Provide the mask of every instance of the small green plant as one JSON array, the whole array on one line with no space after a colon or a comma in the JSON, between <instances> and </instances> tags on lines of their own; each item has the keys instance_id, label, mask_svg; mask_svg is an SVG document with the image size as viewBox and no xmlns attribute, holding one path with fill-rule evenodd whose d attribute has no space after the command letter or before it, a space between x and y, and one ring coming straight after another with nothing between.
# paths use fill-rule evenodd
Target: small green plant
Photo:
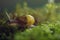
<instances>
[{"instance_id":1,"label":"small green plant","mask_svg":"<svg viewBox=\"0 0 60 40\"><path fill-rule=\"evenodd\" d=\"M23 32L17 32L15 35L15 40L60 40L60 24L59 26L60 23L58 22L54 23L43 24L39 25L34 28L30 29L27 29Z\"/></svg>"}]
</instances>

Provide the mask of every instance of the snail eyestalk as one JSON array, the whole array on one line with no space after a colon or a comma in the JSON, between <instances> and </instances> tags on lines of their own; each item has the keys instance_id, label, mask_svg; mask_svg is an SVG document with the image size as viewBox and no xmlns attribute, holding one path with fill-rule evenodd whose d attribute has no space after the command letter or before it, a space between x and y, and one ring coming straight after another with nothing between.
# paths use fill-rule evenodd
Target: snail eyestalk
<instances>
[{"instance_id":1,"label":"snail eyestalk","mask_svg":"<svg viewBox=\"0 0 60 40\"><path fill-rule=\"evenodd\" d=\"M6 14L9 20L11 20L11 19L8 13L6 11Z\"/></svg>"}]
</instances>

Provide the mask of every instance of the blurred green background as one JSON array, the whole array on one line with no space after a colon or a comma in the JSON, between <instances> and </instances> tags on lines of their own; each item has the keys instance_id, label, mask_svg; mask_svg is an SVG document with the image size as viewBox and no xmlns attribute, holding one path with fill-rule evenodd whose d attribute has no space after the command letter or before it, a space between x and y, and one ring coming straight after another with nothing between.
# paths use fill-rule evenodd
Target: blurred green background
<instances>
[{"instance_id":1,"label":"blurred green background","mask_svg":"<svg viewBox=\"0 0 60 40\"><path fill-rule=\"evenodd\" d=\"M18 2L23 6L24 1L26 1L27 2L29 7L34 8L38 7L36 8L41 7L43 7L47 2L48 4L48 0L0 0L0 12L4 10L4 8L8 8L9 11L11 11L15 9L16 3L18 3ZM60 0L55 0L55 3L59 3L60 1Z\"/></svg>"},{"instance_id":2,"label":"blurred green background","mask_svg":"<svg viewBox=\"0 0 60 40\"><path fill-rule=\"evenodd\" d=\"M11 15L14 13L17 13L17 16L27 15L28 14L34 16L38 21L38 25L35 27L31 29L27 29L23 32L21 32L17 31L14 35L14 40L60 40L60 0L56 0L54 1L52 0L50 3L50 0L49 1L47 0L9 0L11 1L7 0L3 1L4 0L0 0L0 25L4 25L4 22L9 19L8 18L6 15L6 11L7 12Z\"/></svg>"}]
</instances>

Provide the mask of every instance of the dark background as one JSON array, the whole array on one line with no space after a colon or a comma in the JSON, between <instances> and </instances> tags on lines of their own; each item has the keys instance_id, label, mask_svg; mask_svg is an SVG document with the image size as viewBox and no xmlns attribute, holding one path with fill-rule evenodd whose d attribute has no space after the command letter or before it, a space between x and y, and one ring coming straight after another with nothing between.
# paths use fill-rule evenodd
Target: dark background
<instances>
[{"instance_id":1,"label":"dark background","mask_svg":"<svg viewBox=\"0 0 60 40\"><path fill-rule=\"evenodd\" d=\"M29 7L34 8L42 7L44 5L48 2L48 0L0 0L0 12L1 12L5 9L3 8L7 8L10 12L11 11L15 8L16 4L17 3L19 2L21 5L25 2L23 1L26 1L27 2ZM60 0L55 0L56 3L60 2Z\"/></svg>"}]
</instances>

